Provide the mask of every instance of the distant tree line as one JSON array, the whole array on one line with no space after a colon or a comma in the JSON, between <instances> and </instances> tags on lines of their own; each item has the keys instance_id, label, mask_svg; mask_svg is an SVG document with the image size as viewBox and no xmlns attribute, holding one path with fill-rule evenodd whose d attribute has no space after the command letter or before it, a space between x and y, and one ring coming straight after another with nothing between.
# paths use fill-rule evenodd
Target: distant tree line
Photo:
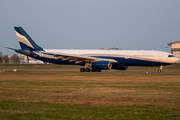
<instances>
[{"instance_id":1,"label":"distant tree line","mask_svg":"<svg viewBox=\"0 0 180 120\"><path fill-rule=\"evenodd\" d=\"M20 63L20 59L18 55L16 54L11 55L13 56L4 55L2 54L4 53L0 52L0 64L19 64Z\"/></svg>"}]
</instances>

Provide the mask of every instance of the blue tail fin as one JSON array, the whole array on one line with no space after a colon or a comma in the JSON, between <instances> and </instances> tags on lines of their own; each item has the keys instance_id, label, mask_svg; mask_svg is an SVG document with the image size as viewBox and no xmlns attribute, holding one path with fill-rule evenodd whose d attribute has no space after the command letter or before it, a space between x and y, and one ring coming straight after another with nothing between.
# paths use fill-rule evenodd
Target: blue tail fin
<instances>
[{"instance_id":1,"label":"blue tail fin","mask_svg":"<svg viewBox=\"0 0 180 120\"><path fill-rule=\"evenodd\" d=\"M21 49L29 49L37 51L42 51L43 49L43 48L37 45L30 37L24 30L22 27L14 27L17 37L21 47Z\"/></svg>"}]
</instances>

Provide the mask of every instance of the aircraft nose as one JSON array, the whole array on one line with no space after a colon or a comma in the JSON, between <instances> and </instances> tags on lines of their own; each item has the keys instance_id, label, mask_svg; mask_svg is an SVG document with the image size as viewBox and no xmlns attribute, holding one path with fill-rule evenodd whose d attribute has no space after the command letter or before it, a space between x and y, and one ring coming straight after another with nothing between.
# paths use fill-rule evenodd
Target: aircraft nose
<instances>
[{"instance_id":1,"label":"aircraft nose","mask_svg":"<svg viewBox=\"0 0 180 120\"><path fill-rule=\"evenodd\" d=\"M176 57L174 61L176 61L174 63L178 62L180 60L177 58Z\"/></svg>"}]
</instances>

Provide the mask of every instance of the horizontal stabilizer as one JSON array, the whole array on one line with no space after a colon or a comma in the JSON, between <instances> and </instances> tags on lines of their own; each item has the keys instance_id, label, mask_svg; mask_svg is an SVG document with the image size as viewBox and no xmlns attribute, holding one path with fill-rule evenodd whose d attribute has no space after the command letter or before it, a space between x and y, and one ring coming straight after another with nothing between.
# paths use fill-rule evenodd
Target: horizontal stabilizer
<instances>
[{"instance_id":1,"label":"horizontal stabilizer","mask_svg":"<svg viewBox=\"0 0 180 120\"><path fill-rule=\"evenodd\" d=\"M13 50L15 50L15 52L21 53L25 55L29 55L30 53L30 51L29 50L17 49L12 48L8 47L3 47L5 48Z\"/></svg>"}]
</instances>

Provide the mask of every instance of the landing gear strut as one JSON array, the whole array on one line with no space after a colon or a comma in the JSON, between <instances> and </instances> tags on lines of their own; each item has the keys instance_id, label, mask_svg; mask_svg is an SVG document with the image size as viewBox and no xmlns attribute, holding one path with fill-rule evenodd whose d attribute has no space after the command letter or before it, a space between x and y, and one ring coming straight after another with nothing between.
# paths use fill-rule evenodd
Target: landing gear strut
<instances>
[{"instance_id":1,"label":"landing gear strut","mask_svg":"<svg viewBox=\"0 0 180 120\"><path fill-rule=\"evenodd\" d=\"M98 69L94 68L90 69L91 67L91 63L89 62L85 62L85 68L80 68L80 72L91 72L89 71L94 72L101 72L101 69Z\"/></svg>"}]
</instances>

